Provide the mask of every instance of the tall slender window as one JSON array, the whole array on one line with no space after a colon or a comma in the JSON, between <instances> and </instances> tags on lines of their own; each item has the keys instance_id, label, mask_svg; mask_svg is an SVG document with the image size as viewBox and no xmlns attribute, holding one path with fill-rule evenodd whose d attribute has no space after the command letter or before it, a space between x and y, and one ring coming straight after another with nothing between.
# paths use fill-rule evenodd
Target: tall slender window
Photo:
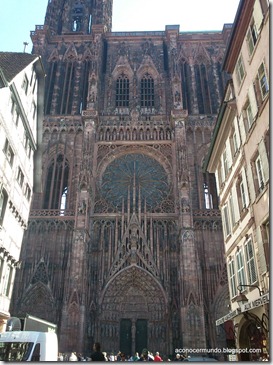
<instances>
[{"instance_id":1,"label":"tall slender window","mask_svg":"<svg viewBox=\"0 0 273 365\"><path fill-rule=\"evenodd\" d=\"M209 89L208 80L207 69L206 65L202 63L202 64L194 66L195 76L195 81L197 85L197 97L199 112L200 114L211 113L210 91Z\"/></svg>"},{"instance_id":2,"label":"tall slender window","mask_svg":"<svg viewBox=\"0 0 273 365\"><path fill-rule=\"evenodd\" d=\"M229 262L228 266L229 270L229 277L230 291L231 297L234 297L236 294L236 283L235 268L234 261L233 259Z\"/></svg>"},{"instance_id":3,"label":"tall slender window","mask_svg":"<svg viewBox=\"0 0 273 365\"><path fill-rule=\"evenodd\" d=\"M50 67L47 78L46 79L46 85L45 89L47 92L45 102L45 112L46 114L50 114L52 106L52 102L53 98L54 88L56 80L57 70L57 62L51 62Z\"/></svg>"},{"instance_id":4,"label":"tall slender window","mask_svg":"<svg viewBox=\"0 0 273 365\"><path fill-rule=\"evenodd\" d=\"M245 69L242 57L242 55L240 55L236 64L235 69L238 85L240 86L245 75Z\"/></svg>"},{"instance_id":5,"label":"tall slender window","mask_svg":"<svg viewBox=\"0 0 273 365\"><path fill-rule=\"evenodd\" d=\"M231 229L229 213L228 204L226 204L223 208L223 220L225 233L225 237L229 236L231 233Z\"/></svg>"},{"instance_id":6,"label":"tall slender window","mask_svg":"<svg viewBox=\"0 0 273 365\"><path fill-rule=\"evenodd\" d=\"M269 91L269 85L265 69L265 67L264 63L262 63L259 68L258 71L258 76L260 88L262 96L262 98L263 100L268 93Z\"/></svg>"},{"instance_id":7,"label":"tall slender window","mask_svg":"<svg viewBox=\"0 0 273 365\"><path fill-rule=\"evenodd\" d=\"M123 74L121 74L118 78L116 82L116 107L129 107L129 80L127 76Z\"/></svg>"},{"instance_id":8,"label":"tall slender window","mask_svg":"<svg viewBox=\"0 0 273 365\"><path fill-rule=\"evenodd\" d=\"M249 53L250 57L251 56L254 50L255 46L256 45L258 36L256 26L254 20L251 21L250 27L247 34L247 41Z\"/></svg>"},{"instance_id":9,"label":"tall slender window","mask_svg":"<svg viewBox=\"0 0 273 365\"><path fill-rule=\"evenodd\" d=\"M251 284L255 283L257 279L257 276L255 262L252 241L251 237L246 243L245 246L245 254L247 266L248 276L248 283Z\"/></svg>"},{"instance_id":10,"label":"tall slender window","mask_svg":"<svg viewBox=\"0 0 273 365\"><path fill-rule=\"evenodd\" d=\"M61 100L60 113L63 114L71 114L72 110L72 106L73 98L75 91L74 87L75 77L75 66L73 62L72 60L72 62L68 62L65 64L65 68L64 73L62 76L64 77L63 83L61 87L62 89L62 96Z\"/></svg>"},{"instance_id":11,"label":"tall slender window","mask_svg":"<svg viewBox=\"0 0 273 365\"><path fill-rule=\"evenodd\" d=\"M245 275L245 273L244 262L242 249L240 249L236 254L237 273L238 281L239 284L246 284Z\"/></svg>"},{"instance_id":12,"label":"tall slender window","mask_svg":"<svg viewBox=\"0 0 273 365\"><path fill-rule=\"evenodd\" d=\"M56 159L52 160L49 166L48 170L45 190L44 205L44 209L65 209L67 206L68 179L69 175L69 166L67 161L62 154L59 154Z\"/></svg>"},{"instance_id":13,"label":"tall slender window","mask_svg":"<svg viewBox=\"0 0 273 365\"><path fill-rule=\"evenodd\" d=\"M243 181L241 181L240 184L240 189L241 205L242 209L246 208L246 194L245 187Z\"/></svg>"},{"instance_id":14,"label":"tall slender window","mask_svg":"<svg viewBox=\"0 0 273 365\"><path fill-rule=\"evenodd\" d=\"M265 186L264 180L265 182L263 171L261 160L260 156L259 155L255 161L256 170L256 174L258 181L259 192L263 191L263 190Z\"/></svg>"},{"instance_id":15,"label":"tall slender window","mask_svg":"<svg viewBox=\"0 0 273 365\"><path fill-rule=\"evenodd\" d=\"M6 209L8 199L8 195L5 189L2 189L2 191L0 191L0 225L2 225Z\"/></svg>"},{"instance_id":16,"label":"tall slender window","mask_svg":"<svg viewBox=\"0 0 273 365\"><path fill-rule=\"evenodd\" d=\"M217 191L214 174L207 173L203 173L203 189L205 208L208 209L214 209L218 207L218 200Z\"/></svg>"},{"instance_id":17,"label":"tall slender window","mask_svg":"<svg viewBox=\"0 0 273 365\"><path fill-rule=\"evenodd\" d=\"M149 108L154 107L154 81L151 75L147 73L143 76L143 77L141 81L141 107L144 107Z\"/></svg>"},{"instance_id":18,"label":"tall slender window","mask_svg":"<svg viewBox=\"0 0 273 365\"><path fill-rule=\"evenodd\" d=\"M4 280L3 289L3 293L6 297L10 297L11 291L11 287L13 275L13 268L12 266L8 264L4 273Z\"/></svg>"}]
</instances>

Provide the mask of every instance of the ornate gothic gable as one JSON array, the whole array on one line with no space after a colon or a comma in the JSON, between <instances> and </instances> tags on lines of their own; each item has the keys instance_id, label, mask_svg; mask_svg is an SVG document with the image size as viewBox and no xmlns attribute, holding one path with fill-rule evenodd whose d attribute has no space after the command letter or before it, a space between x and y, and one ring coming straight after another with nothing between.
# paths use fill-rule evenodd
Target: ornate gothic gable
<instances>
[{"instance_id":1,"label":"ornate gothic gable","mask_svg":"<svg viewBox=\"0 0 273 365\"><path fill-rule=\"evenodd\" d=\"M40 282L46 285L48 285L49 281L46 267L43 259L41 259L40 262L37 267L31 281L31 284L35 284L38 282Z\"/></svg>"},{"instance_id":2,"label":"ornate gothic gable","mask_svg":"<svg viewBox=\"0 0 273 365\"><path fill-rule=\"evenodd\" d=\"M159 74L151 57L152 56L146 55L148 56L145 56L140 65L137 71L137 74L140 79L145 73L150 73L152 77L156 80L159 79L160 75Z\"/></svg>"},{"instance_id":3,"label":"ornate gothic gable","mask_svg":"<svg viewBox=\"0 0 273 365\"><path fill-rule=\"evenodd\" d=\"M133 74L134 74L127 57L125 56L120 56L116 64L112 73L114 79L118 77L117 76L123 73L127 75L129 75L128 76L130 80L133 76Z\"/></svg>"},{"instance_id":4,"label":"ornate gothic gable","mask_svg":"<svg viewBox=\"0 0 273 365\"><path fill-rule=\"evenodd\" d=\"M71 43L68 47L64 55L63 59L64 61L68 61L77 60L78 56L77 51L75 47L74 43Z\"/></svg>"},{"instance_id":5,"label":"ornate gothic gable","mask_svg":"<svg viewBox=\"0 0 273 365\"><path fill-rule=\"evenodd\" d=\"M137 265L144 268L150 272L155 276L159 276L159 273L150 250L147 243L146 238L143 232L139 221L135 213L133 213L129 224L124 234L112 266L110 272L109 277L111 277L123 268L127 266L133 265Z\"/></svg>"},{"instance_id":6,"label":"ornate gothic gable","mask_svg":"<svg viewBox=\"0 0 273 365\"><path fill-rule=\"evenodd\" d=\"M54 48L50 55L48 59L49 62L58 61L59 59L59 53L57 48Z\"/></svg>"},{"instance_id":7,"label":"ornate gothic gable","mask_svg":"<svg viewBox=\"0 0 273 365\"><path fill-rule=\"evenodd\" d=\"M199 64L209 64L210 62L210 56L207 51L203 44L204 43L199 43L196 47L193 54L194 59L194 63Z\"/></svg>"}]
</instances>

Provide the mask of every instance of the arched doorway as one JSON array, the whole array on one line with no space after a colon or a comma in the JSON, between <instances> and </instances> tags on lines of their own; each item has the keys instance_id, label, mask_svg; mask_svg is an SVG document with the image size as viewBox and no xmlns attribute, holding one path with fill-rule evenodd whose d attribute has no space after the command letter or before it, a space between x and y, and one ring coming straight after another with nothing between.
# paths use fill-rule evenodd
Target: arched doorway
<instances>
[{"instance_id":1,"label":"arched doorway","mask_svg":"<svg viewBox=\"0 0 273 365\"><path fill-rule=\"evenodd\" d=\"M263 356L263 352L265 337L259 325L253 320L247 320L243 325L240 332L239 339L239 347L241 351L238 357L240 361L258 361Z\"/></svg>"},{"instance_id":2,"label":"arched doorway","mask_svg":"<svg viewBox=\"0 0 273 365\"><path fill-rule=\"evenodd\" d=\"M120 350L126 353L126 355L131 355L136 352L141 352L145 347L154 352L159 350L163 353L167 353L168 336L167 319L167 303L165 294L163 289L157 280L148 272L144 269L140 268L135 265L131 265L117 274L106 286L101 298L99 326L101 330L100 337L101 341L104 345L105 351L114 352Z\"/></svg>"}]
</instances>

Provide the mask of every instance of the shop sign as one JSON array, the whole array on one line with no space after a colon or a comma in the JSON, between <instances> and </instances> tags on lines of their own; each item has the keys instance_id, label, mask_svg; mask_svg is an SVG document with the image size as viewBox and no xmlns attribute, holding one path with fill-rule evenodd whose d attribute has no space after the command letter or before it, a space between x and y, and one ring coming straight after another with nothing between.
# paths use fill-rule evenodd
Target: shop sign
<instances>
[{"instance_id":1,"label":"shop sign","mask_svg":"<svg viewBox=\"0 0 273 365\"><path fill-rule=\"evenodd\" d=\"M264 304L269 303L269 293L265 294L259 298L255 300L250 302L243 305L242 308L241 312L249 311L249 310L260 306Z\"/></svg>"},{"instance_id":2,"label":"shop sign","mask_svg":"<svg viewBox=\"0 0 273 365\"><path fill-rule=\"evenodd\" d=\"M236 309L234 310L223 317L217 320L216 321L216 326L218 326L231 319L235 317L240 314L240 310L238 309Z\"/></svg>"}]
</instances>

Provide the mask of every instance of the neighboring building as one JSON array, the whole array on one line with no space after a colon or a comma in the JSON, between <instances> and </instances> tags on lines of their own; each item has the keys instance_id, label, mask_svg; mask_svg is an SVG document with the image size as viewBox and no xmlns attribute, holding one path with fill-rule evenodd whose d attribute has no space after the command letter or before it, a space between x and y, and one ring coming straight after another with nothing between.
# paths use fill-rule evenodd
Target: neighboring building
<instances>
[{"instance_id":1,"label":"neighboring building","mask_svg":"<svg viewBox=\"0 0 273 365\"><path fill-rule=\"evenodd\" d=\"M42 128L44 97L44 73L40 57L24 53L0 52L0 332L5 329L6 320L10 317L10 303L16 270L20 265L19 258L24 231L27 225L33 192L41 191L41 155L39 148L42 138Z\"/></svg>"},{"instance_id":2,"label":"neighboring building","mask_svg":"<svg viewBox=\"0 0 273 365\"><path fill-rule=\"evenodd\" d=\"M237 348L259 349L263 353L245 353L237 356L241 360L255 360L269 351L269 245L269 78L269 5L267 1L259 0L240 1L223 65L223 69L233 76L226 89L224 98L219 112L216 126L205 170L216 174L217 186L220 199L220 207L222 215L229 285L231 313L227 317L218 319L217 323L220 327L225 321L233 322L233 329ZM239 299L247 299L249 303L244 303L240 308Z\"/></svg>"},{"instance_id":3,"label":"neighboring building","mask_svg":"<svg viewBox=\"0 0 273 365\"><path fill-rule=\"evenodd\" d=\"M187 347L194 349L226 347L226 333L216 333L215 320L226 313L226 307L229 302L222 227L214 176L202 172L203 160L209 147L227 78L221 69L227 42L232 26L225 25L222 31L202 32L179 32L179 25L167 25L164 31L144 32L111 32L112 14L112 1L51 0L48 4L44 25L32 32L33 52L41 55L46 73L45 116L43 134L43 193L34 195L31 214L23 244L20 273L17 277L12 303L12 314L20 316L26 312L45 319L58 325L60 352L77 351L89 355L93 341L101 341L103 351L114 352L120 350L129 355L146 347L153 352L160 351L163 357L176 355L173 350Z\"/></svg>"}]
</instances>

